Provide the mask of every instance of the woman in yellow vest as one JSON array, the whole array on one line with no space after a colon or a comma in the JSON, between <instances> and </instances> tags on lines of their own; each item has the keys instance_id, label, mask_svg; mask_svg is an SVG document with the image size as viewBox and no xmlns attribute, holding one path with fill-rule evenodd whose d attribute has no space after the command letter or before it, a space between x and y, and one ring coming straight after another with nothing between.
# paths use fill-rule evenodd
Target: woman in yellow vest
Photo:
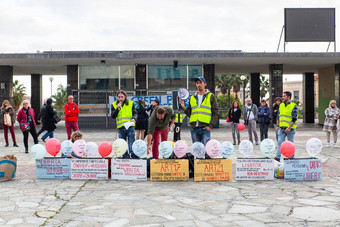
<instances>
[{"instance_id":1,"label":"woman in yellow vest","mask_svg":"<svg viewBox=\"0 0 340 227\"><path fill-rule=\"evenodd\" d=\"M123 156L123 158L138 158L137 156L133 154L132 149L132 145L135 140L135 123L138 116L136 109L134 105L133 101L127 99L127 95L125 91L121 90L117 92L117 101L116 101L112 103L111 112L111 117L116 120L116 126L118 130L119 138L126 140L128 143L129 150ZM129 125L128 129L127 125Z\"/></svg>"}]
</instances>

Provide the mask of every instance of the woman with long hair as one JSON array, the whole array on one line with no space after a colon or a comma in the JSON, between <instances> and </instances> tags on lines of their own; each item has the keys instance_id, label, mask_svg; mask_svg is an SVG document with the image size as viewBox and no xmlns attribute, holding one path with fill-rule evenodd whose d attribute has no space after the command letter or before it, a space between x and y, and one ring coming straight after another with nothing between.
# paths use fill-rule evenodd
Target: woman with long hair
<instances>
[{"instance_id":1,"label":"woman with long hair","mask_svg":"<svg viewBox=\"0 0 340 227\"><path fill-rule=\"evenodd\" d=\"M136 109L138 114L138 118L137 119L135 128L137 131L136 136L136 140L140 139L144 140L145 136L144 135L145 130L147 130L148 124L148 114L146 113L145 104L144 100L140 99L138 102Z\"/></svg>"},{"instance_id":2,"label":"woman with long hair","mask_svg":"<svg viewBox=\"0 0 340 227\"><path fill-rule=\"evenodd\" d=\"M4 130L4 136L6 144L5 147L7 147L9 146L8 135L8 128L10 131L14 147L18 147L17 142L16 144L16 139L15 135L14 126L16 120L15 118L16 116L14 108L11 106L8 100L4 100L0 109L0 123L1 123ZM10 121L5 120L5 114L10 116Z\"/></svg>"},{"instance_id":3,"label":"woman with long hair","mask_svg":"<svg viewBox=\"0 0 340 227\"><path fill-rule=\"evenodd\" d=\"M237 143L239 146L240 142L240 133L237 127L238 123L239 125L239 120L241 116L241 110L239 104L237 100L234 100L228 114L229 119L232 124L232 129L233 145L236 145L236 138L235 133L237 136Z\"/></svg>"},{"instance_id":4,"label":"woman with long hair","mask_svg":"<svg viewBox=\"0 0 340 227\"><path fill-rule=\"evenodd\" d=\"M339 108L337 108L335 100L331 100L329 104L329 106L325 111L325 115L326 117L324 122L323 131L327 132L326 133L327 141L327 147L330 147L330 137L331 131L333 134L333 146L336 147L337 139L337 133L338 129L337 126L337 122L339 118Z\"/></svg>"}]
</instances>

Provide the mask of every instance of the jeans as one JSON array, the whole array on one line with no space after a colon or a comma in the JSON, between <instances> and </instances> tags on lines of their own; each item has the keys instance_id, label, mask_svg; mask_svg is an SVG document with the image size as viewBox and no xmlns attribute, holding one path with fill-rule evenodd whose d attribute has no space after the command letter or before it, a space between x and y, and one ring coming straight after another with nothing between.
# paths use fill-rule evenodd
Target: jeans
<instances>
[{"instance_id":1,"label":"jeans","mask_svg":"<svg viewBox=\"0 0 340 227\"><path fill-rule=\"evenodd\" d=\"M195 127L196 128L191 128L191 131L192 143L196 142L200 142L206 145L206 144L210 139L211 131L208 130L203 128Z\"/></svg>"},{"instance_id":2,"label":"jeans","mask_svg":"<svg viewBox=\"0 0 340 227\"><path fill-rule=\"evenodd\" d=\"M277 151L276 158L281 158L281 154L280 147L283 142L284 142L286 137L287 137L288 141L292 142L293 144L294 142L294 136L296 132L296 129L290 129L292 130L288 133L287 133L283 130L285 129L279 128L278 135L278 146ZM293 156L290 158L294 158L294 154Z\"/></svg>"},{"instance_id":3,"label":"jeans","mask_svg":"<svg viewBox=\"0 0 340 227\"><path fill-rule=\"evenodd\" d=\"M159 155L159 149L158 151L159 143L160 143L159 139L161 136L161 142L169 140L168 139L169 127L163 130L161 130L156 127L153 134L152 150L153 156L154 159L158 159Z\"/></svg>"},{"instance_id":4,"label":"jeans","mask_svg":"<svg viewBox=\"0 0 340 227\"><path fill-rule=\"evenodd\" d=\"M47 137L54 138L54 132L53 131L49 131L45 133L45 134L41 137L44 141Z\"/></svg>"},{"instance_id":5,"label":"jeans","mask_svg":"<svg viewBox=\"0 0 340 227\"><path fill-rule=\"evenodd\" d=\"M249 120L248 125L248 129L249 141L253 143L253 139L252 134L253 132L255 139L255 141L258 142L258 136L256 130L256 121L254 120Z\"/></svg>"},{"instance_id":6,"label":"jeans","mask_svg":"<svg viewBox=\"0 0 340 227\"><path fill-rule=\"evenodd\" d=\"M268 127L269 125L264 123L260 123L260 133L261 141L267 138L268 138Z\"/></svg>"},{"instance_id":7,"label":"jeans","mask_svg":"<svg viewBox=\"0 0 340 227\"><path fill-rule=\"evenodd\" d=\"M277 124L273 124L273 126L276 136L276 141L278 141L278 131L277 133L276 128Z\"/></svg>"},{"instance_id":8,"label":"jeans","mask_svg":"<svg viewBox=\"0 0 340 227\"><path fill-rule=\"evenodd\" d=\"M65 121L65 126L68 137L68 140L72 139L71 138L72 128L73 130L74 131L79 131L78 122L76 121Z\"/></svg>"},{"instance_id":9,"label":"jeans","mask_svg":"<svg viewBox=\"0 0 340 227\"><path fill-rule=\"evenodd\" d=\"M232 123L232 132L233 142L235 146L236 142L235 133L237 136L238 144L240 144L240 133L237 127L238 123Z\"/></svg>"},{"instance_id":10,"label":"jeans","mask_svg":"<svg viewBox=\"0 0 340 227\"><path fill-rule=\"evenodd\" d=\"M7 126L3 124L2 125L3 127L5 140L8 145L8 130L9 128L12 137L13 143L16 143L16 139L14 130L14 126L12 123L12 126Z\"/></svg>"},{"instance_id":11,"label":"jeans","mask_svg":"<svg viewBox=\"0 0 340 227\"><path fill-rule=\"evenodd\" d=\"M118 129L118 134L119 138L123 139L128 142L128 152L124 153L123 158L130 158L132 154L132 144L134 143L135 139L135 127L130 127L126 130L125 128L121 129Z\"/></svg>"}]
</instances>

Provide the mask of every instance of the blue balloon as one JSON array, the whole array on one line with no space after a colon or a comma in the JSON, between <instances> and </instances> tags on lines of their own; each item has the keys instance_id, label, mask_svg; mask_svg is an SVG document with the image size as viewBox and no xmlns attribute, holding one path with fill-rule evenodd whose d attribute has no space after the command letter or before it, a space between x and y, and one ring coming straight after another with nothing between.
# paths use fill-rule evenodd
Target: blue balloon
<instances>
[{"instance_id":1,"label":"blue balloon","mask_svg":"<svg viewBox=\"0 0 340 227\"><path fill-rule=\"evenodd\" d=\"M223 157L224 158L228 158L234 151L234 147L232 143L226 141L222 143L221 146L221 153Z\"/></svg>"},{"instance_id":2,"label":"blue balloon","mask_svg":"<svg viewBox=\"0 0 340 227\"><path fill-rule=\"evenodd\" d=\"M39 144L36 144L32 146L30 151L31 155L34 159L43 159L45 157L46 151L45 147L43 145Z\"/></svg>"},{"instance_id":3,"label":"blue balloon","mask_svg":"<svg viewBox=\"0 0 340 227\"><path fill-rule=\"evenodd\" d=\"M141 157L146 153L147 149L147 143L146 145L145 141L141 140L137 140L133 143L132 148L133 152L136 156Z\"/></svg>"},{"instance_id":4,"label":"blue balloon","mask_svg":"<svg viewBox=\"0 0 340 227\"><path fill-rule=\"evenodd\" d=\"M67 155L71 155L71 154L73 150L73 143L69 140L64 141L61 145L61 150L63 154L67 156Z\"/></svg>"},{"instance_id":5,"label":"blue balloon","mask_svg":"<svg viewBox=\"0 0 340 227\"><path fill-rule=\"evenodd\" d=\"M159 152L162 157L166 159L170 157L173 151L173 148L171 143L167 141L164 141L160 143L158 148L159 150Z\"/></svg>"}]
</instances>

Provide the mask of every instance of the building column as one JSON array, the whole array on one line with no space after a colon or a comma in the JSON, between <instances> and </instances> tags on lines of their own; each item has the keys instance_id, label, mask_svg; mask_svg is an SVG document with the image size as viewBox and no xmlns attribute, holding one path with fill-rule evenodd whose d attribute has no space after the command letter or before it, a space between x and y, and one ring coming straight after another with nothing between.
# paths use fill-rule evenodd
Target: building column
<instances>
[{"instance_id":1,"label":"building column","mask_svg":"<svg viewBox=\"0 0 340 227\"><path fill-rule=\"evenodd\" d=\"M11 66L0 66L0 100L9 100L10 104L14 106L13 99L13 67Z\"/></svg>"},{"instance_id":2,"label":"building column","mask_svg":"<svg viewBox=\"0 0 340 227\"><path fill-rule=\"evenodd\" d=\"M146 96L147 94L147 88L146 83L147 85L146 70L146 65L144 64L140 64L135 66L136 76L136 88L135 86L136 92L136 96Z\"/></svg>"},{"instance_id":3,"label":"building column","mask_svg":"<svg viewBox=\"0 0 340 227\"><path fill-rule=\"evenodd\" d=\"M314 72L307 72L303 74L303 121L305 123L314 123L315 116L314 103Z\"/></svg>"},{"instance_id":4,"label":"building column","mask_svg":"<svg viewBox=\"0 0 340 227\"><path fill-rule=\"evenodd\" d=\"M31 107L34 109L35 113L35 121L37 121L40 110L40 108L42 104L42 74L31 74Z\"/></svg>"},{"instance_id":5,"label":"building column","mask_svg":"<svg viewBox=\"0 0 340 227\"><path fill-rule=\"evenodd\" d=\"M207 84L207 89L209 89L214 95L215 93L215 64L206 64L204 65L203 66L203 73L205 80L206 78Z\"/></svg>"},{"instance_id":6,"label":"building column","mask_svg":"<svg viewBox=\"0 0 340 227\"><path fill-rule=\"evenodd\" d=\"M260 73L250 73L250 96L254 105L260 106Z\"/></svg>"},{"instance_id":7,"label":"building column","mask_svg":"<svg viewBox=\"0 0 340 227\"><path fill-rule=\"evenodd\" d=\"M78 90L78 65L67 65L67 96L72 95L76 96L74 97L75 102L77 102L78 98L76 94L72 94L72 90Z\"/></svg>"},{"instance_id":8,"label":"building column","mask_svg":"<svg viewBox=\"0 0 340 227\"><path fill-rule=\"evenodd\" d=\"M269 96L270 104L270 110L272 114L273 104L275 102L275 97L282 97L283 91L283 65L281 64L273 64L269 65L269 74L270 92Z\"/></svg>"},{"instance_id":9,"label":"building column","mask_svg":"<svg viewBox=\"0 0 340 227\"><path fill-rule=\"evenodd\" d=\"M319 124L323 124L325 118L325 114L324 113L325 109L329 107L329 101L336 98L335 87L336 89L335 82L335 78L337 65L334 66L329 67L325 68L322 68L318 70L319 78L319 97L318 112L318 116ZM338 101L337 99L337 105L339 105Z\"/></svg>"}]
</instances>

